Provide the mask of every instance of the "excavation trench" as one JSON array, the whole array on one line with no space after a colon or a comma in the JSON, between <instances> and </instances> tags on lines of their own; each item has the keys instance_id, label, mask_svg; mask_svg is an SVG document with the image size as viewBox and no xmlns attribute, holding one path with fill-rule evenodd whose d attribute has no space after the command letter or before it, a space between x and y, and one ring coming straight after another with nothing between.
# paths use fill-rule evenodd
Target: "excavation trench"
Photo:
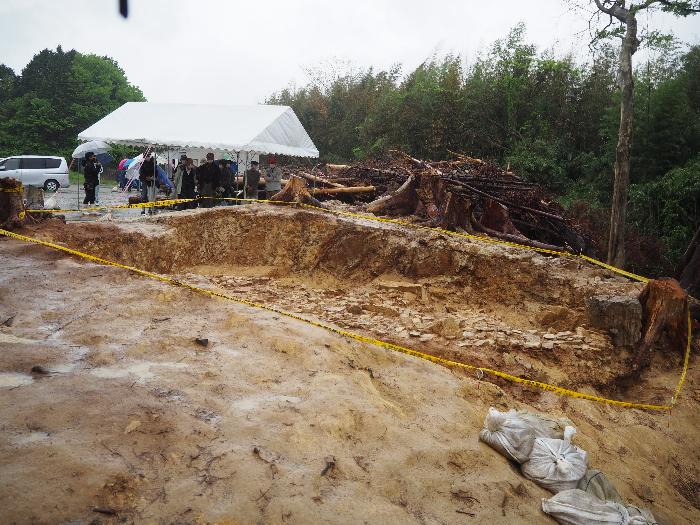
<instances>
[{"instance_id":1,"label":"excavation trench","mask_svg":"<svg viewBox=\"0 0 700 525\"><path fill-rule=\"evenodd\" d=\"M470 240L443 233L313 211L267 206L238 206L217 209L162 214L146 220L105 223L63 223L51 221L29 228L28 233L107 259L215 287L240 298L273 305L374 337L453 359L575 389L591 387L606 395L624 398L631 394L617 386L631 350L614 348L608 334L585 328L585 299L595 294L637 294L641 286L573 258L545 256L531 251ZM673 385L669 380L658 388L631 392L647 403L665 402ZM522 396L536 397L542 394L501 382L501 386ZM660 366L671 370L677 357L662 355Z\"/></svg>"}]
</instances>

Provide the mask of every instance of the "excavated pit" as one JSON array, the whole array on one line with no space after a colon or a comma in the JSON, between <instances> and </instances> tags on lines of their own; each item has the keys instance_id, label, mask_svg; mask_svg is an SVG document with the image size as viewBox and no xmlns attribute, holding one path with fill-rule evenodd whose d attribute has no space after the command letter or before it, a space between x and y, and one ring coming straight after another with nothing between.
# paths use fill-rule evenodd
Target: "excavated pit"
<instances>
[{"instance_id":1,"label":"excavated pit","mask_svg":"<svg viewBox=\"0 0 700 525\"><path fill-rule=\"evenodd\" d=\"M639 394L646 403L665 403L673 387L672 383L655 385L642 391L618 384L632 351L626 348L614 348L608 334L585 327L585 299L597 293L637 295L640 285L574 258L544 256L532 251L386 223L285 207L259 206L238 206L214 209L162 214L139 220L108 223L61 223L53 220L30 228L30 233L100 257L154 272L173 275L249 300L277 306L385 340L484 367L496 368L521 376L577 389L591 387L600 393L619 398ZM678 355L658 355L656 365L668 371L677 366ZM519 396L538 397L541 392L515 388ZM502 383L509 391L513 385Z\"/></svg>"}]
</instances>

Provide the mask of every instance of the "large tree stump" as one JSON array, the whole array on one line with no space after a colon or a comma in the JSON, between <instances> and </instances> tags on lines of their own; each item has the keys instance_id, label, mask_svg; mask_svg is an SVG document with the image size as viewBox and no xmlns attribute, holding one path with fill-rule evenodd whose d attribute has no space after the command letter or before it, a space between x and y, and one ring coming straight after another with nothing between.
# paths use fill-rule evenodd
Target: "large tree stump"
<instances>
[{"instance_id":1,"label":"large tree stump","mask_svg":"<svg viewBox=\"0 0 700 525\"><path fill-rule=\"evenodd\" d=\"M632 371L637 373L650 364L653 347L659 340L664 332L668 332L675 347L684 352L687 342L687 319L688 297L686 293L675 279L667 278L649 281L642 291L639 298L643 311L642 338L638 347L636 356L632 360Z\"/></svg>"},{"instance_id":2,"label":"large tree stump","mask_svg":"<svg viewBox=\"0 0 700 525\"><path fill-rule=\"evenodd\" d=\"M295 202L300 204L304 204L325 209L325 206L311 195L304 180L296 175L292 175L281 191L272 196L270 200L281 202Z\"/></svg>"},{"instance_id":3,"label":"large tree stump","mask_svg":"<svg viewBox=\"0 0 700 525\"><path fill-rule=\"evenodd\" d=\"M7 177L5 178L0 178L0 228L10 230L18 228L22 226L25 220L22 185L20 181Z\"/></svg>"}]
</instances>

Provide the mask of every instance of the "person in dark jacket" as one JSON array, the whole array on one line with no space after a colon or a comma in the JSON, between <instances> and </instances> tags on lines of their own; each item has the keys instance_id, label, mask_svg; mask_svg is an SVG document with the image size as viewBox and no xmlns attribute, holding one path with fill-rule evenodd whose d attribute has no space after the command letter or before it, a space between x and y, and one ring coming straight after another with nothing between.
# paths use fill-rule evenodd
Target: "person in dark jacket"
<instances>
[{"instance_id":1,"label":"person in dark jacket","mask_svg":"<svg viewBox=\"0 0 700 525\"><path fill-rule=\"evenodd\" d=\"M156 179L155 162L153 156L149 155L142 163L139 169L139 180L141 184L141 188L142 200L145 202L150 202L155 201L156 189ZM142 214L146 214L146 209L143 209Z\"/></svg>"},{"instance_id":2,"label":"person in dark jacket","mask_svg":"<svg viewBox=\"0 0 700 525\"><path fill-rule=\"evenodd\" d=\"M178 167L175 173L174 183L176 196L180 199L195 199L196 183L196 171L193 165L193 160L190 158L185 158ZM196 208L196 201L188 203L183 203L179 205L179 209Z\"/></svg>"},{"instance_id":3,"label":"person in dark jacket","mask_svg":"<svg viewBox=\"0 0 700 525\"><path fill-rule=\"evenodd\" d=\"M250 169L247 169L244 173L244 190L245 198L256 200L258 199L258 189L261 178L261 173L259 170L259 161L252 161Z\"/></svg>"},{"instance_id":4,"label":"person in dark jacket","mask_svg":"<svg viewBox=\"0 0 700 525\"><path fill-rule=\"evenodd\" d=\"M220 177L220 171L218 167L214 162L214 154L210 151L206 156L206 163L199 166L197 173L197 178L199 186L199 192L201 197L204 197L201 204L202 207L210 207L214 206L214 202L215 188L218 186Z\"/></svg>"},{"instance_id":5,"label":"person in dark jacket","mask_svg":"<svg viewBox=\"0 0 700 525\"><path fill-rule=\"evenodd\" d=\"M84 181L85 196L83 204L95 204L96 199L95 192L96 187L99 182L99 175L101 167L100 163L96 159L94 152L89 152L85 154L84 176L85 182Z\"/></svg>"}]
</instances>

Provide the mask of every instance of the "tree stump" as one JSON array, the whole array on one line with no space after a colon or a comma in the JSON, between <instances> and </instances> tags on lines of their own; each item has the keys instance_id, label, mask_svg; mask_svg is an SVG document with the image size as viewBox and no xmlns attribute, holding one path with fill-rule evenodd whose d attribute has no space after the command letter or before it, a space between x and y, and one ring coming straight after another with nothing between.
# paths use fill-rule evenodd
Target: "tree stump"
<instances>
[{"instance_id":1,"label":"tree stump","mask_svg":"<svg viewBox=\"0 0 700 525\"><path fill-rule=\"evenodd\" d=\"M300 204L304 204L325 209L325 206L311 195L306 185L306 182L302 178L295 175L292 175L282 190L271 197L270 201L287 202L295 202Z\"/></svg>"},{"instance_id":2,"label":"tree stump","mask_svg":"<svg viewBox=\"0 0 700 525\"><path fill-rule=\"evenodd\" d=\"M638 374L641 370L649 365L654 344L658 342L664 330L669 334L674 345L684 353L687 342L687 319L688 297L686 293L675 279L667 278L649 281L641 292L639 299L642 306L643 314L642 337L635 356L632 361L632 371Z\"/></svg>"},{"instance_id":3,"label":"tree stump","mask_svg":"<svg viewBox=\"0 0 700 525\"><path fill-rule=\"evenodd\" d=\"M0 228L10 230L18 228L24 224L25 218L25 214L23 200L23 191L21 182L12 178L7 177L5 178L0 178Z\"/></svg>"},{"instance_id":4,"label":"tree stump","mask_svg":"<svg viewBox=\"0 0 700 525\"><path fill-rule=\"evenodd\" d=\"M512 222L507 208L503 205L491 199L486 199L480 222L485 228L501 233L524 237L522 233L518 230Z\"/></svg>"}]
</instances>

